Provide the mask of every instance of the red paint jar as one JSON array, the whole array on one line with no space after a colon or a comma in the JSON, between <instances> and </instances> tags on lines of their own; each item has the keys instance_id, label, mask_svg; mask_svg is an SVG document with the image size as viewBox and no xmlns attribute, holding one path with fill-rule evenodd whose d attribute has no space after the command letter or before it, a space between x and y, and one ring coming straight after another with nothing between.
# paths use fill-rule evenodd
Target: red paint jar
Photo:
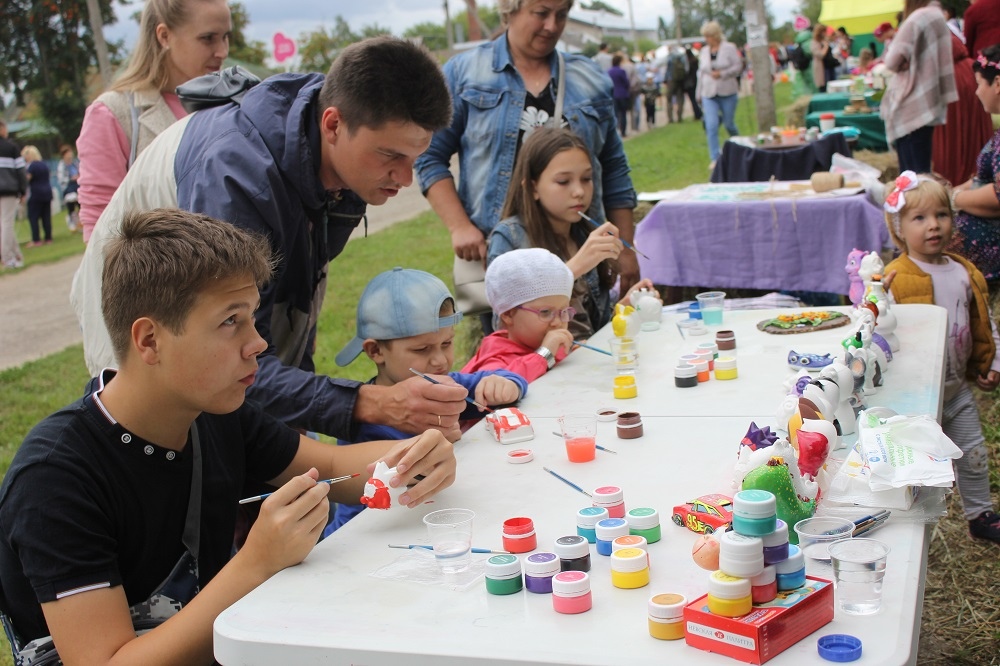
<instances>
[{"instance_id":1,"label":"red paint jar","mask_svg":"<svg viewBox=\"0 0 1000 666\"><path fill-rule=\"evenodd\" d=\"M768 603L776 598L777 594L776 567L771 565L765 567L761 573L751 578L751 587L752 603L757 604Z\"/></svg>"},{"instance_id":2,"label":"red paint jar","mask_svg":"<svg viewBox=\"0 0 1000 666\"><path fill-rule=\"evenodd\" d=\"M592 598L589 575L585 572L579 571L565 571L555 575L552 579L552 591L553 607L556 612L567 614L576 614L588 611L592 608Z\"/></svg>"},{"instance_id":3,"label":"red paint jar","mask_svg":"<svg viewBox=\"0 0 1000 666\"><path fill-rule=\"evenodd\" d=\"M517 517L504 520L502 539L504 549L511 553L522 553L534 550L537 546L537 539L532 519L525 517Z\"/></svg>"},{"instance_id":4,"label":"red paint jar","mask_svg":"<svg viewBox=\"0 0 1000 666\"><path fill-rule=\"evenodd\" d=\"M626 512L622 488L615 486L603 486L595 489L592 493L592 502L593 506L606 508L610 518L624 518Z\"/></svg>"}]
</instances>

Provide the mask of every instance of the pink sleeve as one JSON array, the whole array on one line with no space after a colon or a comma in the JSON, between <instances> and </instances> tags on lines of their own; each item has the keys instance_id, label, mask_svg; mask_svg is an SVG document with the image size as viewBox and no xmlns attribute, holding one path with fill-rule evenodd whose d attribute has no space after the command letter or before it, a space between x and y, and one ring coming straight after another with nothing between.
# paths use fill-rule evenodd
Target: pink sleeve
<instances>
[{"instance_id":1,"label":"pink sleeve","mask_svg":"<svg viewBox=\"0 0 1000 666\"><path fill-rule=\"evenodd\" d=\"M80 217L83 229L83 241L88 241L94 226L126 174L128 159L131 149L124 131L114 114L103 103L95 102L87 108L77 144L80 166L79 189Z\"/></svg>"}]
</instances>

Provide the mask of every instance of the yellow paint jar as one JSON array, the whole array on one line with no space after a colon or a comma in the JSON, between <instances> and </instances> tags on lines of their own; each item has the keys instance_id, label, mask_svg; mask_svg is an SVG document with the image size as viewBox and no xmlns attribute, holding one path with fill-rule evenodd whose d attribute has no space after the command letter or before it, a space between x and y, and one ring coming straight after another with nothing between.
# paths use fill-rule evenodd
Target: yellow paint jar
<instances>
[{"instance_id":1,"label":"yellow paint jar","mask_svg":"<svg viewBox=\"0 0 1000 666\"><path fill-rule=\"evenodd\" d=\"M648 602L648 626L650 635L660 640L676 640L684 638L684 630L683 611L688 601L683 595L672 593L664 593L651 596Z\"/></svg>"},{"instance_id":2,"label":"yellow paint jar","mask_svg":"<svg viewBox=\"0 0 1000 666\"><path fill-rule=\"evenodd\" d=\"M715 380L731 380L738 378L737 363L736 358L731 356L721 356L715 360Z\"/></svg>"},{"instance_id":3,"label":"yellow paint jar","mask_svg":"<svg viewBox=\"0 0 1000 666\"><path fill-rule=\"evenodd\" d=\"M646 551L639 548L625 548L611 553L611 578L613 586L624 589L633 589L643 587L649 583L649 561Z\"/></svg>"},{"instance_id":4,"label":"yellow paint jar","mask_svg":"<svg viewBox=\"0 0 1000 666\"><path fill-rule=\"evenodd\" d=\"M614 378L613 396L617 399L628 399L637 397L637 389L634 376L630 375L621 375Z\"/></svg>"},{"instance_id":5,"label":"yellow paint jar","mask_svg":"<svg viewBox=\"0 0 1000 666\"><path fill-rule=\"evenodd\" d=\"M716 615L728 617L737 617L748 614L752 609L752 589L751 580L727 575L720 570L713 573L709 580L709 587L707 599L710 612Z\"/></svg>"}]
</instances>

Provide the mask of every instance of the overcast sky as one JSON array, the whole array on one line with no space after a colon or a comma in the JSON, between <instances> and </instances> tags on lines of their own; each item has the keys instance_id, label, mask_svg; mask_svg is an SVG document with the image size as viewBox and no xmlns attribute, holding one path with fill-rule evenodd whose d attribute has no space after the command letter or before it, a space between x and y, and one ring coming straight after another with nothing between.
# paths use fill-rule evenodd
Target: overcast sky
<instances>
[{"instance_id":1,"label":"overcast sky","mask_svg":"<svg viewBox=\"0 0 1000 666\"><path fill-rule=\"evenodd\" d=\"M250 15L248 37L266 42L270 49L272 36L279 31L292 38L296 38L302 33L314 30L323 23L331 24L336 16L341 15L356 32L366 25L378 24L399 35L410 26L426 21L444 23L443 0L271 0L242 0ZM673 18L672 2L668 0L632 0L636 27L656 28L658 16L669 24ZM134 43L136 28L130 17L135 8L115 6L120 22L107 32L110 39L124 39L129 47ZM770 0L766 3L779 24L791 18L797 5L797 0ZM465 0L449 0L449 12L453 15L465 9ZM607 4L618 8L627 14L629 0L604 0ZM478 0L485 6L496 4L488 0ZM142 2L134 2L136 8Z\"/></svg>"}]
</instances>

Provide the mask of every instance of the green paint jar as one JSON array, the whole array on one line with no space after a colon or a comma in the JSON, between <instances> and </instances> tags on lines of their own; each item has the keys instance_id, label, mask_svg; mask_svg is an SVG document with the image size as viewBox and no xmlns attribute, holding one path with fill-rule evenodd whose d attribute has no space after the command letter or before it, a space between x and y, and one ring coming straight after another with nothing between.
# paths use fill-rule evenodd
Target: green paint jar
<instances>
[{"instance_id":1,"label":"green paint jar","mask_svg":"<svg viewBox=\"0 0 1000 666\"><path fill-rule=\"evenodd\" d=\"M628 524L630 534L644 537L648 543L655 543L661 539L661 528L657 510L647 507L640 507L629 510L626 515L626 520Z\"/></svg>"},{"instance_id":2,"label":"green paint jar","mask_svg":"<svg viewBox=\"0 0 1000 666\"><path fill-rule=\"evenodd\" d=\"M506 595L518 592L523 588L522 570L519 558L515 555L508 555L504 554L491 557L487 560L485 570L485 580L487 592L496 595Z\"/></svg>"}]
</instances>

